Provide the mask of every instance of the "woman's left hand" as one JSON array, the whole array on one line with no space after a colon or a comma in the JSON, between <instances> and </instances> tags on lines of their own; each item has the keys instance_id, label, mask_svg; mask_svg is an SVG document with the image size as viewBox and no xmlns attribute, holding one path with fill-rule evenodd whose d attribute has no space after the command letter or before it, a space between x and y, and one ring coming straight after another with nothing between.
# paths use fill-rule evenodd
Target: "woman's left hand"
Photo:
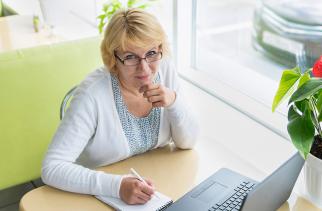
<instances>
[{"instance_id":1,"label":"woman's left hand","mask_svg":"<svg viewBox=\"0 0 322 211\"><path fill-rule=\"evenodd\" d=\"M176 98L176 93L168 88L160 84L148 84L142 86L139 91L142 93L143 91L143 96L150 102L151 102L153 107L167 107L173 104Z\"/></svg>"}]
</instances>

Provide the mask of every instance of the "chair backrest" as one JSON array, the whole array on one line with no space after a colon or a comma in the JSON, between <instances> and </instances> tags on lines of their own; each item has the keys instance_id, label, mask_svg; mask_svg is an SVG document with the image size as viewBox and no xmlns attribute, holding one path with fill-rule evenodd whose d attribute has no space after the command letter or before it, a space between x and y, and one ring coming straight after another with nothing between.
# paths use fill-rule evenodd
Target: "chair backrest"
<instances>
[{"instance_id":1,"label":"chair backrest","mask_svg":"<svg viewBox=\"0 0 322 211\"><path fill-rule=\"evenodd\" d=\"M60 120L62 120L65 114L65 112L67 108L67 106L73 95L76 90L77 86L74 86L73 88L68 91L64 97L62 103L61 101L60 110Z\"/></svg>"},{"instance_id":2,"label":"chair backrest","mask_svg":"<svg viewBox=\"0 0 322 211\"><path fill-rule=\"evenodd\" d=\"M42 161L49 144L60 122L58 111L62 98L70 88L79 83L87 75L96 68L103 65L100 54L100 48L101 36L52 44L17 50L0 53L0 109L1 113L0 120L0 190L5 188L23 183L40 177L41 167Z\"/></svg>"}]
</instances>

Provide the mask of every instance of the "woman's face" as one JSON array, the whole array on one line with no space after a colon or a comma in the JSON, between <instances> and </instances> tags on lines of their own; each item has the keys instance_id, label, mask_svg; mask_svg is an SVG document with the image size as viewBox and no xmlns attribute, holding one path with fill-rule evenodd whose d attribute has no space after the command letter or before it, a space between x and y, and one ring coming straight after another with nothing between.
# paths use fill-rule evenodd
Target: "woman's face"
<instances>
[{"instance_id":1,"label":"woman's face","mask_svg":"<svg viewBox=\"0 0 322 211\"><path fill-rule=\"evenodd\" d=\"M116 51L115 54L117 62L116 67L118 72L118 76L120 81L127 86L134 87L132 88L138 89L142 86L146 84L152 83L153 80L157 73L160 61L160 50L159 46L151 46L145 49L133 46L129 46L124 52L120 51ZM153 61L148 63L145 59L141 59L136 65L135 62L139 58L146 58L150 61ZM155 61L155 59L159 59Z\"/></svg>"}]
</instances>

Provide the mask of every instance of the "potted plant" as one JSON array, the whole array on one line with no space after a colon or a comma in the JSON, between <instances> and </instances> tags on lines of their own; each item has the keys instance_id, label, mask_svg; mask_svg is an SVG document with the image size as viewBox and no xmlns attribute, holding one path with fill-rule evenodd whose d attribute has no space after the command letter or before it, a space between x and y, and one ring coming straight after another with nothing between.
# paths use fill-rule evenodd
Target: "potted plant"
<instances>
[{"instance_id":1,"label":"potted plant","mask_svg":"<svg viewBox=\"0 0 322 211\"><path fill-rule=\"evenodd\" d=\"M288 122L287 129L293 144L295 146L306 161L304 167L304 177L307 197L315 204L320 207L322 206L322 131L320 122L322 121L322 55L315 63L313 67L308 69L302 73L299 67L295 67L294 69L284 70L280 81L279 86L273 101L272 108L273 113L283 100L290 96L288 103Z\"/></svg>"},{"instance_id":2,"label":"potted plant","mask_svg":"<svg viewBox=\"0 0 322 211\"><path fill-rule=\"evenodd\" d=\"M110 19L116 11L122 8L139 8L144 9L150 6L152 4L149 2L157 1L155 0L127 0L126 5L123 4L124 1L118 0L109 0L107 3L103 4L102 13L97 18L99 19L98 30L99 28L99 33L102 33L104 28L107 24Z\"/></svg>"}]
</instances>

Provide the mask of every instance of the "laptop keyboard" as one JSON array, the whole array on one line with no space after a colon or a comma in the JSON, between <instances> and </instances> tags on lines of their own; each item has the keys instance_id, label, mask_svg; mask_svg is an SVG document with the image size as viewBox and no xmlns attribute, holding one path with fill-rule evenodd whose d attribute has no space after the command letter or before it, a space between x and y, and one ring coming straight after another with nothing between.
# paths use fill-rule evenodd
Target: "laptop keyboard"
<instances>
[{"instance_id":1,"label":"laptop keyboard","mask_svg":"<svg viewBox=\"0 0 322 211\"><path fill-rule=\"evenodd\" d=\"M234 189L235 192L226 200L221 204L216 204L207 210L210 211L239 211L241 207L241 205L247 194L253 188L255 184L251 182L247 181L244 181Z\"/></svg>"}]
</instances>

